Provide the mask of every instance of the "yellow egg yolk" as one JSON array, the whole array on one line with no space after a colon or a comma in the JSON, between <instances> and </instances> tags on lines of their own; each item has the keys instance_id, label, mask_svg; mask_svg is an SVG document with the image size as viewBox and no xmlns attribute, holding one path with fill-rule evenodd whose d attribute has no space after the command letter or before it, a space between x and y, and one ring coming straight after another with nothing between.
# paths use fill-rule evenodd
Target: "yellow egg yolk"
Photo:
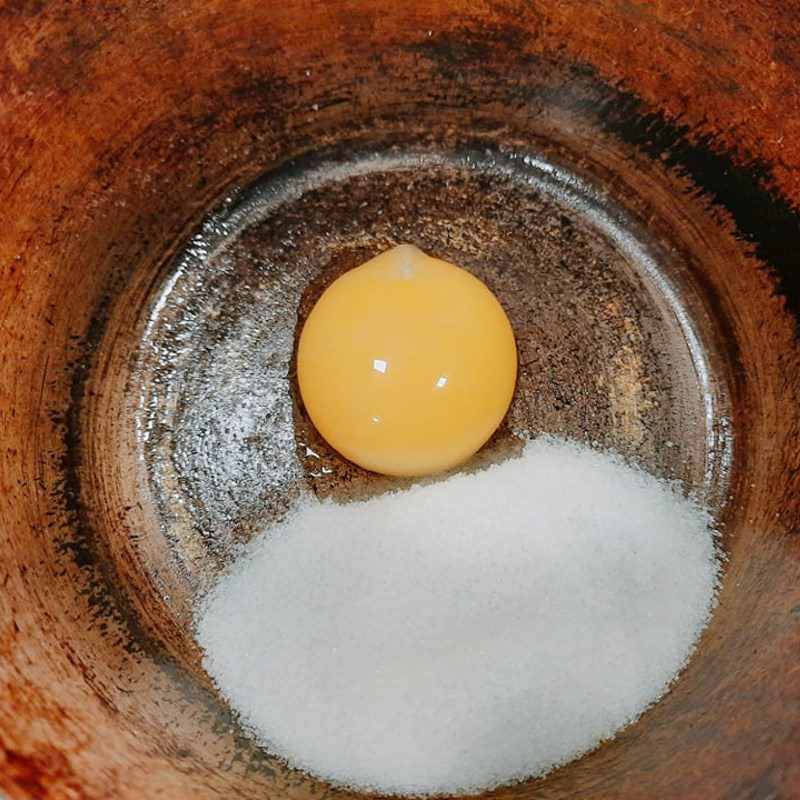
<instances>
[{"instance_id":1,"label":"yellow egg yolk","mask_svg":"<svg viewBox=\"0 0 800 800\"><path fill-rule=\"evenodd\" d=\"M513 332L505 312L492 292L472 274L443 260L430 257L412 245L399 245L343 275L324 292L306 321L299 341L297 366L300 391L309 416L323 437L342 455L366 469L385 474L413 476L435 473L459 464L480 449L501 422L510 404L516 381L517 355Z\"/></svg>"}]
</instances>

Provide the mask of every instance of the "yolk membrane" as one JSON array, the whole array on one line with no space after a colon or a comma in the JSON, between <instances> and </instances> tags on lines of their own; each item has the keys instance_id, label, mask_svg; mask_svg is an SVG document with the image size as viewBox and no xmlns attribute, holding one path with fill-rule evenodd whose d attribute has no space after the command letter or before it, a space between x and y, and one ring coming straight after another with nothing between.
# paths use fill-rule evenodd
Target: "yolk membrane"
<instances>
[{"instance_id":1,"label":"yolk membrane","mask_svg":"<svg viewBox=\"0 0 800 800\"><path fill-rule=\"evenodd\" d=\"M413 476L431 474L454 467L475 453L488 440L506 414L516 383L517 355L511 324L497 299L481 281L464 269L427 255L412 245L399 245L343 275L324 292L304 324L298 347L298 380L303 403L319 433L342 455L364 468L383 474Z\"/></svg>"}]
</instances>

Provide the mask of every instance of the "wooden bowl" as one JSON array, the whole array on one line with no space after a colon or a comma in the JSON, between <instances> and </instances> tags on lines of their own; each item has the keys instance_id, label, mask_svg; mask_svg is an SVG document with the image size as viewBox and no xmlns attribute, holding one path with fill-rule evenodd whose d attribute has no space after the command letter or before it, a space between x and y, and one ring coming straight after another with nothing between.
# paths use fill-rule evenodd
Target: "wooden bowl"
<instances>
[{"instance_id":1,"label":"wooden bowl","mask_svg":"<svg viewBox=\"0 0 800 800\"><path fill-rule=\"evenodd\" d=\"M669 695L611 742L544 778L491 792L497 798L790 798L800 796L800 423L797 317L800 307L800 9L794 0L690 3L543 2L231 2L12 2L0 7L0 557L3 584L0 644L0 787L8 798L298 798L354 795L298 773L256 747L217 697L200 664L191 624L191 603L264 516L279 515L303 485L338 498L378 492L397 484L347 465L319 439L299 403L293 377L294 330L332 278L394 242L409 241L480 273L507 306L520 346L521 381L508 419L476 463L504 456L520 431L557 433L612 447L701 497L721 523L728 560L719 605L689 667Z\"/></svg>"}]
</instances>

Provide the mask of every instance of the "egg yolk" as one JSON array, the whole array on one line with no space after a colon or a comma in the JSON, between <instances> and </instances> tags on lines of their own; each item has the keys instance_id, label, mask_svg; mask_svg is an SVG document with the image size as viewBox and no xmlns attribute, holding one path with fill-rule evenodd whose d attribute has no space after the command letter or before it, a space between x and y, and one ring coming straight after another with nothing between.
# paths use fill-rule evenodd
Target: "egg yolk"
<instances>
[{"instance_id":1,"label":"egg yolk","mask_svg":"<svg viewBox=\"0 0 800 800\"><path fill-rule=\"evenodd\" d=\"M428 256L414 246L401 244L343 275L324 292L306 321L300 337L297 362L300 393L311 419L323 437L342 455L366 469L385 474L413 476L434 473L455 466L479 450L501 422L510 404L516 381L517 355L511 324L497 299L479 279L457 266Z\"/></svg>"}]
</instances>

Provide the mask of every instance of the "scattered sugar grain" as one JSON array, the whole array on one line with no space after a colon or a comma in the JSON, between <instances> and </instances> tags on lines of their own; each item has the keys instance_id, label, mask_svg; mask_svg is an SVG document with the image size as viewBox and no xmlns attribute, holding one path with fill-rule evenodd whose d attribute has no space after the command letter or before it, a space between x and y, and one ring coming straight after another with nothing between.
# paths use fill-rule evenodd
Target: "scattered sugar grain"
<instances>
[{"instance_id":1,"label":"scattered sugar grain","mask_svg":"<svg viewBox=\"0 0 800 800\"><path fill-rule=\"evenodd\" d=\"M358 503L307 502L251 543L243 557L225 574L199 609L197 629L206 667L226 699L265 748L313 775L362 790L414 795L469 793L543 773L597 745L634 719L665 692L687 660L713 606L718 569L710 517L667 485L611 456L563 441L540 439L527 444L522 456L480 472Z\"/></svg>"}]
</instances>

